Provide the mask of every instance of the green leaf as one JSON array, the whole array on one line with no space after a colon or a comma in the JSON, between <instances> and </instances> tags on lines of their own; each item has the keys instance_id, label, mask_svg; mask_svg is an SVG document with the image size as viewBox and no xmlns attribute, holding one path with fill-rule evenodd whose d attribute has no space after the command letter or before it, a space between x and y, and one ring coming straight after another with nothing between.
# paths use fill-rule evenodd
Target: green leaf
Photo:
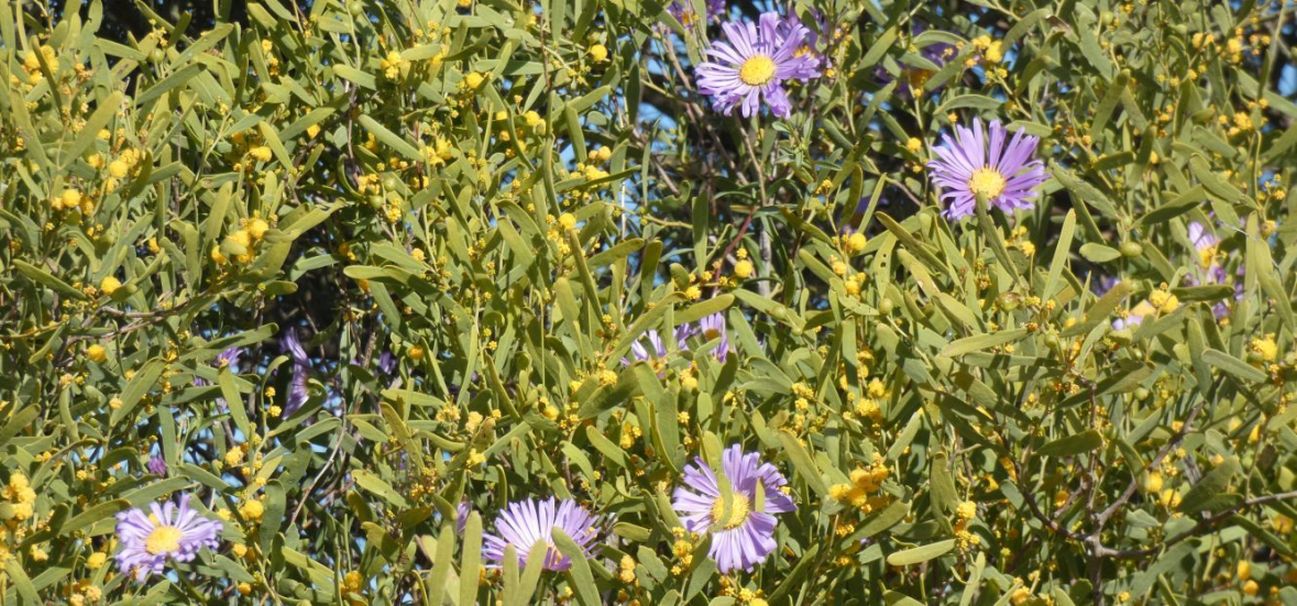
<instances>
[{"instance_id":1,"label":"green leaf","mask_svg":"<svg viewBox=\"0 0 1297 606\"><path fill-rule=\"evenodd\" d=\"M122 404L119 408L113 411L111 417L111 424L115 425L130 414L143 397L154 387L166 366L161 360L153 359L145 363L127 384L120 397Z\"/></svg>"},{"instance_id":2,"label":"green leaf","mask_svg":"<svg viewBox=\"0 0 1297 606\"><path fill-rule=\"evenodd\" d=\"M1213 508L1218 496L1225 494L1232 480L1240 471L1238 462L1232 458L1227 458L1224 462L1205 474L1182 498L1179 508L1181 512L1189 514Z\"/></svg>"},{"instance_id":3,"label":"green leaf","mask_svg":"<svg viewBox=\"0 0 1297 606\"><path fill-rule=\"evenodd\" d=\"M28 603L33 604L39 604L43 602L32 581L23 568L18 558L10 557L4 564L4 569L9 578L8 580L13 584L18 591L19 595Z\"/></svg>"},{"instance_id":4,"label":"green leaf","mask_svg":"<svg viewBox=\"0 0 1297 606\"><path fill-rule=\"evenodd\" d=\"M889 566L906 566L918 564L937 558L951 551L955 544L954 538L941 541L892 553L887 556L886 561Z\"/></svg>"},{"instance_id":5,"label":"green leaf","mask_svg":"<svg viewBox=\"0 0 1297 606\"><path fill-rule=\"evenodd\" d=\"M596 585L586 556L581 548L559 528L555 527L552 531L552 537L556 546L562 554L568 557L572 563L566 574L569 583L575 590L578 602L584 606L597 606L601 603Z\"/></svg>"},{"instance_id":6,"label":"green leaf","mask_svg":"<svg viewBox=\"0 0 1297 606\"><path fill-rule=\"evenodd\" d=\"M1053 456L1057 457L1072 456L1085 453L1100 448L1103 444L1103 436L1097 431L1092 429L1081 433L1057 439L1046 444L1039 449L1038 454L1042 456Z\"/></svg>"},{"instance_id":7,"label":"green leaf","mask_svg":"<svg viewBox=\"0 0 1297 606\"><path fill-rule=\"evenodd\" d=\"M42 285L55 290L60 293L79 300L86 300L85 294L47 271L20 259L15 259L11 262L22 274Z\"/></svg>"},{"instance_id":8,"label":"green leaf","mask_svg":"<svg viewBox=\"0 0 1297 606\"><path fill-rule=\"evenodd\" d=\"M60 535L67 536L92 525L97 522L110 518L120 511L125 509L130 505L125 499L118 499L97 504L65 522L59 530Z\"/></svg>"},{"instance_id":9,"label":"green leaf","mask_svg":"<svg viewBox=\"0 0 1297 606\"><path fill-rule=\"evenodd\" d=\"M471 511L464 527L463 542L461 557L459 596L459 604L465 605L475 603L481 566L482 530L481 514L476 511Z\"/></svg>"},{"instance_id":10,"label":"green leaf","mask_svg":"<svg viewBox=\"0 0 1297 606\"><path fill-rule=\"evenodd\" d=\"M1224 352L1212 348L1208 348L1202 352L1202 359L1207 363L1243 381L1257 383L1266 381L1268 377L1265 373L1241 360Z\"/></svg>"},{"instance_id":11,"label":"green leaf","mask_svg":"<svg viewBox=\"0 0 1297 606\"><path fill-rule=\"evenodd\" d=\"M963 338L950 343L945 349L940 352L939 356L945 358L952 358L976 351L1017 341L1026 337L1029 333L1025 328L1021 328L986 334L981 334Z\"/></svg>"},{"instance_id":12,"label":"green leaf","mask_svg":"<svg viewBox=\"0 0 1297 606\"><path fill-rule=\"evenodd\" d=\"M1086 243L1081 246L1080 251L1081 255L1092 262L1099 263L1104 263L1112 261L1121 257L1120 251L1107 246L1095 243Z\"/></svg>"},{"instance_id":13,"label":"green leaf","mask_svg":"<svg viewBox=\"0 0 1297 606\"><path fill-rule=\"evenodd\" d=\"M411 161L420 162L424 159L422 154L410 143L368 115L361 115L357 121L378 140Z\"/></svg>"},{"instance_id":14,"label":"green leaf","mask_svg":"<svg viewBox=\"0 0 1297 606\"><path fill-rule=\"evenodd\" d=\"M778 438L785 452L793 464L799 475L816 493L822 496L827 495L827 487L814 461L798 439L790 434L782 431L778 433Z\"/></svg>"},{"instance_id":15,"label":"green leaf","mask_svg":"<svg viewBox=\"0 0 1297 606\"><path fill-rule=\"evenodd\" d=\"M409 508L409 502L384 480L370 471L357 469L352 471L352 477L358 486L380 497L401 509Z\"/></svg>"}]
</instances>

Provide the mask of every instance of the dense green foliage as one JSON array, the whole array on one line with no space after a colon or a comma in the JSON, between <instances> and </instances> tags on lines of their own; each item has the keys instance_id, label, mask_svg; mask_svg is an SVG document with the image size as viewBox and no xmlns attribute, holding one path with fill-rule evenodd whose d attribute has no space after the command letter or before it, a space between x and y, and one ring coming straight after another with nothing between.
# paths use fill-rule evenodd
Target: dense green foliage
<instances>
[{"instance_id":1,"label":"dense green foliage","mask_svg":"<svg viewBox=\"0 0 1297 606\"><path fill-rule=\"evenodd\" d=\"M1297 603L1297 368L1295 303L1297 106L1278 86L1292 68L1293 8L1276 2L799 0L789 5L730 4L723 19L754 21L766 9L802 16L826 61L820 77L790 85L791 115L723 116L697 90L694 70L721 29L698 0L681 12L654 0L212 2L209 22L156 14L145 32L107 25L99 0L74 11L3 0L0 7L0 555L0 603L506 603L768 604L859 603ZM715 465L736 442L782 471L798 510L779 516L776 552L750 572L719 573L705 536L684 532L670 497L695 455ZM1037 136L1050 178L1030 210L949 219L925 169L943 133L978 116ZM550 495L575 499L607 522L589 559L560 539L572 568L482 567L481 537L507 502ZM203 516L224 521L220 545L141 583L116 565L115 513L187 494ZM708 332L636 363L632 344L721 311L732 352ZM456 504L472 511L458 533Z\"/></svg>"}]
</instances>

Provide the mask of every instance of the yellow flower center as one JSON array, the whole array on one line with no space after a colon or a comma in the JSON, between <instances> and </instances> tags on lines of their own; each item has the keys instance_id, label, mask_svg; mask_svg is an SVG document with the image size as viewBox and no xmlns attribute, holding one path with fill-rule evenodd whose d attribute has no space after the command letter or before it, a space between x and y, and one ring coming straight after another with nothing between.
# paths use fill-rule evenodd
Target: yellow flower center
<instances>
[{"instance_id":1,"label":"yellow flower center","mask_svg":"<svg viewBox=\"0 0 1297 606\"><path fill-rule=\"evenodd\" d=\"M981 196L988 200L995 198L1003 192L1007 183L1005 178L998 170L988 167L983 167L974 172L968 183L971 192L976 196Z\"/></svg>"},{"instance_id":2,"label":"yellow flower center","mask_svg":"<svg viewBox=\"0 0 1297 606\"><path fill-rule=\"evenodd\" d=\"M1210 268L1215 259L1216 251L1216 245L1205 247L1199 251L1199 257L1201 268Z\"/></svg>"},{"instance_id":3,"label":"yellow flower center","mask_svg":"<svg viewBox=\"0 0 1297 606\"><path fill-rule=\"evenodd\" d=\"M158 555L170 553L177 551L180 546L180 541L183 535L181 530L172 526L163 525L155 528L147 537L145 543L146 550L153 555Z\"/></svg>"},{"instance_id":4,"label":"yellow flower center","mask_svg":"<svg viewBox=\"0 0 1297 606\"><path fill-rule=\"evenodd\" d=\"M729 516L725 519L725 500L717 497L711 509L711 516L714 522L719 524L725 529L731 529L739 526L745 522L750 512L750 500L746 495L736 492L732 496L730 503Z\"/></svg>"},{"instance_id":5,"label":"yellow flower center","mask_svg":"<svg viewBox=\"0 0 1297 606\"><path fill-rule=\"evenodd\" d=\"M721 336L721 332L717 329L713 328L709 328L703 332L703 335L706 340L710 340L718 338Z\"/></svg>"},{"instance_id":6,"label":"yellow flower center","mask_svg":"<svg viewBox=\"0 0 1297 606\"><path fill-rule=\"evenodd\" d=\"M771 58L765 55L759 54L746 59L740 68L739 73L740 80L750 86L761 86L766 84L774 78L776 70L775 64Z\"/></svg>"}]
</instances>

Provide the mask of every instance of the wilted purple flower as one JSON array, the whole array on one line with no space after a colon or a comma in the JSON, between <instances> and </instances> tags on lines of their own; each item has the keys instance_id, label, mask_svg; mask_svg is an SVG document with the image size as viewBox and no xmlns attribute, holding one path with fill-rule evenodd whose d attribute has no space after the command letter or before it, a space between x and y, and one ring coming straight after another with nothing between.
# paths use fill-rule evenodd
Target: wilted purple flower
<instances>
[{"instance_id":1,"label":"wilted purple flower","mask_svg":"<svg viewBox=\"0 0 1297 606\"><path fill-rule=\"evenodd\" d=\"M943 144L934 150L938 157L928 164L933 183L942 190L941 198L948 202L944 213L949 219L956 220L975 214L977 200L980 196L989 204L1008 214L1017 209L1030 208L1038 186L1046 180L1043 162L1032 159L1040 139L1025 134L1021 129L1006 142L1007 132L998 120L991 122L989 136L980 119L974 119L972 129L956 125L954 140L948 135L943 136Z\"/></svg>"},{"instance_id":2,"label":"wilted purple flower","mask_svg":"<svg viewBox=\"0 0 1297 606\"><path fill-rule=\"evenodd\" d=\"M936 72L919 67L905 65L900 67L903 71L895 92L899 97L907 99L916 94L922 94L926 81ZM957 50L953 45L943 42L938 42L921 47L918 54L940 68L944 66L948 60L956 55ZM880 84L885 85L889 83L894 79L893 75L880 65L875 71L875 77ZM916 36L928 28L925 24L916 22L912 29L912 34Z\"/></svg>"},{"instance_id":3,"label":"wilted purple flower","mask_svg":"<svg viewBox=\"0 0 1297 606\"><path fill-rule=\"evenodd\" d=\"M289 394L282 414L287 417L297 411L307 400L309 395L307 382L311 368L309 359L298 336L296 328L291 326L285 329L280 339L281 350L289 355L292 361L292 373L289 384Z\"/></svg>"},{"instance_id":4,"label":"wilted purple flower","mask_svg":"<svg viewBox=\"0 0 1297 606\"><path fill-rule=\"evenodd\" d=\"M187 562L193 560L202 548L216 549L223 523L202 516L189 506L188 494L180 496L178 505L169 501L160 507L156 502L149 505L149 513L137 507L117 514L116 532L122 549L115 555L120 571L134 575L136 581L144 581L151 574L161 573L167 561Z\"/></svg>"},{"instance_id":5,"label":"wilted purple flower","mask_svg":"<svg viewBox=\"0 0 1297 606\"><path fill-rule=\"evenodd\" d=\"M543 542L548 546L543 565L544 569L554 571L568 570L572 561L557 549L552 540L552 531L556 528L560 529L578 545L584 554L588 557L598 536L598 518L571 499L558 500L552 497L544 500L531 498L510 503L497 519L495 525L496 534L483 534L483 554L493 567L502 565L508 545L514 546L519 565L525 568L527 555L536 543Z\"/></svg>"},{"instance_id":6,"label":"wilted purple flower","mask_svg":"<svg viewBox=\"0 0 1297 606\"><path fill-rule=\"evenodd\" d=\"M698 20L690 0L675 0L668 7L668 12L687 29L691 29L696 25ZM706 6L707 20L712 21L717 20L726 13L726 7L725 0L707 0Z\"/></svg>"},{"instance_id":7,"label":"wilted purple flower","mask_svg":"<svg viewBox=\"0 0 1297 606\"><path fill-rule=\"evenodd\" d=\"M152 455L147 463L147 469L155 475L164 476L167 474L168 469L164 459L159 455Z\"/></svg>"},{"instance_id":8,"label":"wilted purple flower","mask_svg":"<svg viewBox=\"0 0 1297 606\"><path fill-rule=\"evenodd\" d=\"M243 353L243 349L238 347L229 347L216 356L215 361L216 368L229 368L231 372L237 374L239 369L240 359Z\"/></svg>"},{"instance_id":9,"label":"wilted purple flower","mask_svg":"<svg viewBox=\"0 0 1297 606\"><path fill-rule=\"evenodd\" d=\"M242 348L236 347L229 347L218 354L213 361L213 365L218 369L229 368L233 374L237 374L238 372L240 358L243 352ZM205 386L210 384L207 380L196 376L193 379L193 385L200 387ZM224 400L218 398L218 402L223 403Z\"/></svg>"},{"instance_id":10,"label":"wilted purple flower","mask_svg":"<svg viewBox=\"0 0 1297 606\"><path fill-rule=\"evenodd\" d=\"M385 375L391 375L395 371L397 362L395 356L389 351L385 350L379 357L377 366L380 372Z\"/></svg>"},{"instance_id":11,"label":"wilted purple flower","mask_svg":"<svg viewBox=\"0 0 1297 606\"><path fill-rule=\"evenodd\" d=\"M803 47L809 31L798 22L787 23L775 11L761 14L759 27L751 23L729 22L722 25L727 41L714 41L706 53L715 60L702 63L696 68L699 92L714 97L718 110L728 116L735 106L741 104L743 116L749 117L756 113L762 97L775 116L786 117L791 109L791 104L783 87L783 81L794 78L804 80L818 75L817 59L805 53Z\"/></svg>"},{"instance_id":12,"label":"wilted purple flower","mask_svg":"<svg viewBox=\"0 0 1297 606\"><path fill-rule=\"evenodd\" d=\"M716 562L722 575L740 569L748 571L765 560L776 547L774 532L778 522L774 514L796 511L796 504L780 489L788 483L773 465L761 462L759 453L744 453L740 445L734 444L722 453L722 467L729 484L728 504L716 476L700 457L685 468L684 485L676 488L673 494L673 506L690 532L713 534L709 554ZM764 507L757 506L763 497Z\"/></svg>"}]
</instances>

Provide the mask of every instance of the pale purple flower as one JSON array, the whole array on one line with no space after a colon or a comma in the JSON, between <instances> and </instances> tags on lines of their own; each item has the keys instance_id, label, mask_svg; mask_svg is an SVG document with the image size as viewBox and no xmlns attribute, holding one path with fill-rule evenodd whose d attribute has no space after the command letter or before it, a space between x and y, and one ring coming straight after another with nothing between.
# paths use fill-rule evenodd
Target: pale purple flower
<instances>
[{"instance_id":1,"label":"pale purple flower","mask_svg":"<svg viewBox=\"0 0 1297 606\"><path fill-rule=\"evenodd\" d=\"M1210 232L1201 224L1197 222L1191 222L1188 226L1188 236L1198 254L1198 265L1203 271L1203 278L1206 283L1225 283L1227 275L1224 269L1217 261L1216 255L1219 242L1219 238ZM1197 278L1190 276L1195 282Z\"/></svg>"},{"instance_id":2,"label":"pale purple flower","mask_svg":"<svg viewBox=\"0 0 1297 606\"><path fill-rule=\"evenodd\" d=\"M147 463L147 469L155 475L164 476L167 474L168 469L164 459L159 455L152 455Z\"/></svg>"},{"instance_id":3,"label":"pale purple flower","mask_svg":"<svg viewBox=\"0 0 1297 606\"><path fill-rule=\"evenodd\" d=\"M1133 328L1140 325L1148 317L1155 317L1158 313L1157 309L1146 299L1130 309L1124 318L1119 318L1113 321L1112 325L1115 330L1121 330L1125 328Z\"/></svg>"},{"instance_id":4,"label":"pale purple flower","mask_svg":"<svg viewBox=\"0 0 1297 606\"><path fill-rule=\"evenodd\" d=\"M704 317L698 323L698 330L705 342L719 339L719 343L713 348L712 353L716 360L724 364L731 348L728 336L726 319L723 313L717 312Z\"/></svg>"},{"instance_id":5,"label":"pale purple flower","mask_svg":"<svg viewBox=\"0 0 1297 606\"><path fill-rule=\"evenodd\" d=\"M598 538L598 518L574 501L569 499L558 500L552 497L544 500L532 498L510 503L495 521L495 534L483 534L483 554L491 566L500 567L504 561L506 548L510 545L514 547L520 568L525 567L528 554L535 544L542 542L548 546L543 564L544 569L552 571L565 571L571 566L571 560L560 552L553 543L552 531L556 528L561 530L576 543L587 557L592 553L594 543Z\"/></svg>"},{"instance_id":6,"label":"pale purple flower","mask_svg":"<svg viewBox=\"0 0 1297 606\"><path fill-rule=\"evenodd\" d=\"M928 164L933 183L942 190L941 199L947 202L946 217L954 221L975 214L978 196L983 197L987 203L1008 214L1018 209L1030 208L1037 189L1047 179L1042 161L1032 159L1040 139L1019 131L1006 141L1008 133L998 120L990 122L989 136L980 119L974 119L971 129L956 124L954 139L947 135L943 136L943 143L934 150L938 157Z\"/></svg>"},{"instance_id":7,"label":"pale purple flower","mask_svg":"<svg viewBox=\"0 0 1297 606\"><path fill-rule=\"evenodd\" d=\"M699 93L713 97L721 114L729 115L736 105L741 105L742 115L749 118L757 112L762 98L775 116L786 117L792 107L782 83L789 79L807 79L818 76L817 59L803 50L808 31L800 22L788 23L775 12L765 12L760 17L759 26L748 22L729 22L721 25L727 40L713 42L706 52L714 60L704 62L696 68Z\"/></svg>"},{"instance_id":8,"label":"pale purple flower","mask_svg":"<svg viewBox=\"0 0 1297 606\"><path fill-rule=\"evenodd\" d=\"M169 501L160 506L156 503L149 504L149 512L136 507L117 514L116 533L121 544L120 551L115 555L120 571L133 575L137 581L144 581L152 574L161 574L168 560L179 562L191 562L202 548L214 549L218 546L222 523L202 516L189 506L190 495L181 495L177 504Z\"/></svg>"},{"instance_id":9,"label":"pale purple flower","mask_svg":"<svg viewBox=\"0 0 1297 606\"><path fill-rule=\"evenodd\" d=\"M666 358L668 351L657 329L650 329L645 331L642 337L631 344L630 351L635 361L654 363L659 363ZM692 335L692 326L685 324L678 327L672 332L677 344L677 350L688 350L687 338ZM623 358L621 363L628 366L634 362L627 358Z\"/></svg>"},{"instance_id":10,"label":"pale purple flower","mask_svg":"<svg viewBox=\"0 0 1297 606\"><path fill-rule=\"evenodd\" d=\"M467 500L462 500L457 507L456 512L455 528L458 535L462 535L464 532L468 518L472 510L471 503Z\"/></svg>"},{"instance_id":11,"label":"pale purple flower","mask_svg":"<svg viewBox=\"0 0 1297 606\"><path fill-rule=\"evenodd\" d=\"M1220 239L1201 224L1195 221L1188 225L1187 234L1198 255L1198 272L1185 277L1188 285L1208 284L1227 284L1230 275L1221 264L1217 256ZM1221 300L1212 307L1214 317L1220 319L1229 315L1229 305ZM1243 295L1242 279L1235 281L1235 300L1241 300ZM1236 274L1241 277L1244 269L1240 266Z\"/></svg>"},{"instance_id":12,"label":"pale purple flower","mask_svg":"<svg viewBox=\"0 0 1297 606\"><path fill-rule=\"evenodd\" d=\"M713 557L722 575L737 570L749 571L764 561L776 548L774 533L778 523L774 514L796 511L796 504L781 490L788 482L772 464L761 462L759 453L744 453L740 445L734 444L722 453L722 470L729 483L729 498L728 507L718 478L700 457L685 468L684 485L676 488L673 494L673 506L688 531L696 533L712 533L712 540L708 556ZM763 498L764 506L757 505Z\"/></svg>"},{"instance_id":13,"label":"pale purple flower","mask_svg":"<svg viewBox=\"0 0 1297 606\"><path fill-rule=\"evenodd\" d=\"M281 350L289 355L292 361L292 373L289 384L289 392L286 404L283 410L283 414L286 418L299 409L309 399L308 379L311 368L309 358L304 349L295 327L289 326L284 332L280 339Z\"/></svg>"}]
</instances>

